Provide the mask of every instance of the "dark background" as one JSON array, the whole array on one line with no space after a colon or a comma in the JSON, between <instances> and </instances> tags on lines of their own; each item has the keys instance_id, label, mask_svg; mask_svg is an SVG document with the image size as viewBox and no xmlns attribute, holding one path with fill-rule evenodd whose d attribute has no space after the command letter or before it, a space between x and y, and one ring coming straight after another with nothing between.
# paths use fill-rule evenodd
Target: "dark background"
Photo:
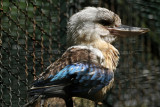
<instances>
[{"instance_id":1,"label":"dark background","mask_svg":"<svg viewBox=\"0 0 160 107\"><path fill-rule=\"evenodd\" d=\"M150 32L141 36L129 38L121 39L117 40L113 45L119 50L121 55L118 67L115 73L115 80L114 87L108 95L105 101L107 105L111 105L114 107L160 107L160 0L44 0L46 1L38 0L1 0L0 5L0 66L0 103L1 107L19 107L27 102L27 90L29 86L35 77L46 69L46 67L60 57L66 49L66 26L68 18L74 13L87 6L96 6L108 8L118 14L122 18L122 23L128 25L146 27L150 29Z\"/></svg>"}]
</instances>

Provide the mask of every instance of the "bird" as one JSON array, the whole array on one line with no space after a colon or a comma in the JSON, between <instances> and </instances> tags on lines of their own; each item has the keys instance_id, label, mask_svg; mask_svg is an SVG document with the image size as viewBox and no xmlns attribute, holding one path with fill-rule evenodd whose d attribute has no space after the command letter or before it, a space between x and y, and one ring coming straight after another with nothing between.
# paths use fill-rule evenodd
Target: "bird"
<instances>
[{"instance_id":1,"label":"bird","mask_svg":"<svg viewBox=\"0 0 160 107\"><path fill-rule=\"evenodd\" d=\"M37 79L33 81L31 87L28 91L30 97L31 97L30 101L23 107L29 106L35 102L36 102L38 98L46 99L51 98L58 97L64 99L67 107L73 107L73 102L72 97L78 97L87 99L93 101L98 104L102 103L108 91L112 88L114 81L114 72L118 64L120 53L119 55L119 51L111 44L115 41L120 37L127 37L136 36L147 32L150 30L147 28L134 27L122 25L120 17L112 11L105 8L99 7L85 7L85 8L71 16L68 22L67 27L67 44L68 48L60 58L47 67L47 69L37 77Z\"/></svg>"}]
</instances>

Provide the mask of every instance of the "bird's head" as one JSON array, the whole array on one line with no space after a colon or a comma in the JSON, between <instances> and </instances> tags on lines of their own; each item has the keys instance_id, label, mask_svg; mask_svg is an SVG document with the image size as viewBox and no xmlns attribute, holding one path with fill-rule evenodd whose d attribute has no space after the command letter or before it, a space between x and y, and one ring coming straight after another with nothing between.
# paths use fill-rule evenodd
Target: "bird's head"
<instances>
[{"instance_id":1,"label":"bird's head","mask_svg":"<svg viewBox=\"0 0 160 107\"><path fill-rule=\"evenodd\" d=\"M88 45L93 43L97 41L103 42L110 43L114 41L116 37L122 37L134 35L138 35L146 32L149 30L146 28L142 28L134 27L124 26L121 24L121 20L118 15L111 11L105 8L96 7L98 8L92 7L86 7L86 8L75 14L69 19L68 26L68 35L67 40L69 45Z\"/></svg>"}]
</instances>

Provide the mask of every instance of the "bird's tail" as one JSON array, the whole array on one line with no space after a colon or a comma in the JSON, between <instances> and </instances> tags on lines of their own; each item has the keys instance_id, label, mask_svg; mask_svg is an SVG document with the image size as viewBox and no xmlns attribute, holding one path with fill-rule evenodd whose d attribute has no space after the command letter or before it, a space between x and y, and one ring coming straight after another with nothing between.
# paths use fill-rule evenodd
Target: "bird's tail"
<instances>
[{"instance_id":1,"label":"bird's tail","mask_svg":"<svg viewBox=\"0 0 160 107\"><path fill-rule=\"evenodd\" d=\"M38 99L44 99L52 97L59 97L63 98L65 95L65 91L63 90L64 88L64 86L56 85L52 85L54 86L46 87L40 87L42 88L39 87L32 89L29 90L28 93L30 97L29 100L30 101L23 106L24 107L31 107L29 106L33 107L34 104L38 101L40 100Z\"/></svg>"}]
</instances>

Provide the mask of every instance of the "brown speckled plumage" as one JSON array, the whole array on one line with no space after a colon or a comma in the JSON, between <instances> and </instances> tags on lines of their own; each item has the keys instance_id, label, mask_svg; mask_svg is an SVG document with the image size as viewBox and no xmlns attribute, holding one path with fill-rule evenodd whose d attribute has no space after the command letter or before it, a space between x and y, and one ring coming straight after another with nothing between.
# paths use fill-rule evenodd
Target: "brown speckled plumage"
<instances>
[{"instance_id":1,"label":"brown speckled plumage","mask_svg":"<svg viewBox=\"0 0 160 107\"><path fill-rule=\"evenodd\" d=\"M91 63L100 64L100 66L102 62L100 60L102 59L100 58L91 51L92 50L86 49L72 48L68 50L62 55L62 57L49 66L47 68L46 72L42 73L38 78L42 77L46 78L45 77L47 78L49 75L53 75L59 71L67 65L68 65L79 62L87 63Z\"/></svg>"}]
</instances>

